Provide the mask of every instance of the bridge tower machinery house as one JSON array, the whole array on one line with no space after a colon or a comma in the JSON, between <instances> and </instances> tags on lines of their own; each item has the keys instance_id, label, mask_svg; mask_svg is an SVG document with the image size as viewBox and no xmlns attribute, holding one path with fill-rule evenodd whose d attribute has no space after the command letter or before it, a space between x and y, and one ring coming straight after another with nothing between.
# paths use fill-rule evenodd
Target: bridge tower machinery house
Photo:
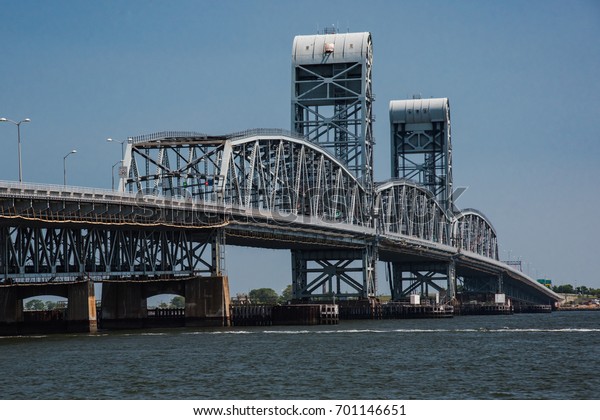
<instances>
[{"instance_id":1,"label":"bridge tower machinery house","mask_svg":"<svg viewBox=\"0 0 600 420\"><path fill-rule=\"evenodd\" d=\"M373 154L372 105L374 98L372 91L372 41L370 33L338 33L334 30L326 29L323 34L296 36L293 43L292 58L292 100L291 105L292 131L327 150L345 165L364 187L366 200L362 203L365 214L372 218L374 193L373 172ZM366 243L363 249L354 253L319 250L292 250L293 294L295 299L308 299L333 297L366 299L374 297L376 293L375 269L377 258L377 249L375 243Z\"/></svg>"}]
</instances>

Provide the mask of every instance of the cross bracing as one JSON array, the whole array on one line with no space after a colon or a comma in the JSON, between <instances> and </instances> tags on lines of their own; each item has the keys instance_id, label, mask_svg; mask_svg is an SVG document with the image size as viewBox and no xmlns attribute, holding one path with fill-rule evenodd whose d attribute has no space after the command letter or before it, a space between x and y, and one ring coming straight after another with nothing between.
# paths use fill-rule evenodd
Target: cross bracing
<instances>
[{"instance_id":1,"label":"cross bracing","mask_svg":"<svg viewBox=\"0 0 600 420\"><path fill-rule=\"evenodd\" d=\"M372 223L370 209L364 188L341 162L320 147L286 132L274 130L257 130L218 137L153 137L151 141L132 142L127 185L130 191L152 196L182 197L193 202L210 202L250 209L257 209L276 214L290 214L307 216L367 227Z\"/></svg>"},{"instance_id":2,"label":"cross bracing","mask_svg":"<svg viewBox=\"0 0 600 420\"><path fill-rule=\"evenodd\" d=\"M3 226L0 232L2 244L0 259L4 280L9 279L13 282L46 281L71 279L75 277L137 276L186 275L210 274L214 271L211 259L210 237L201 239L192 232L184 230L164 230L108 228L104 226L82 228L78 226L12 226Z\"/></svg>"}]
</instances>

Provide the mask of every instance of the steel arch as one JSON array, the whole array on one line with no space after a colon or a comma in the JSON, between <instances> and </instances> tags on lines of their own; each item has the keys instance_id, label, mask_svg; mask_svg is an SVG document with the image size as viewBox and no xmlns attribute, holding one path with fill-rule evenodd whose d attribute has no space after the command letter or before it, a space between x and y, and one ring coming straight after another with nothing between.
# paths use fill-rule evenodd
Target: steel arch
<instances>
[{"instance_id":1,"label":"steel arch","mask_svg":"<svg viewBox=\"0 0 600 420\"><path fill-rule=\"evenodd\" d=\"M146 194L184 197L194 201L214 202L225 205L234 205L242 208L263 210L268 214L287 214L309 216L336 222L369 227L371 220L366 190L345 165L324 149L304 139L282 130L263 130L259 129L223 136L190 135L186 136L170 133L133 138L131 145L131 154L126 160L129 176L126 182L130 190L136 189Z\"/></svg>"},{"instance_id":2,"label":"steel arch","mask_svg":"<svg viewBox=\"0 0 600 420\"><path fill-rule=\"evenodd\" d=\"M376 186L376 202L379 218L379 229L384 234L399 234L446 245L451 245L450 227L452 220L440 205L431 191L420 185L405 179L393 179Z\"/></svg>"},{"instance_id":3,"label":"steel arch","mask_svg":"<svg viewBox=\"0 0 600 420\"><path fill-rule=\"evenodd\" d=\"M454 216L452 227L452 236L454 241L454 245L461 250L472 252L498 261L498 244L496 230L486 216L478 210L472 209L465 209Z\"/></svg>"}]
</instances>

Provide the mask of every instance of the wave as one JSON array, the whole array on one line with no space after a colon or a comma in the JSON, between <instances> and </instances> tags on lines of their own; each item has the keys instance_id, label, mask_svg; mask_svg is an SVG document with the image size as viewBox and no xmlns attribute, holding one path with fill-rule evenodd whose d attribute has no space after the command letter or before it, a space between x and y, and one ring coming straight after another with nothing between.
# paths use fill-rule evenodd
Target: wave
<instances>
[{"instance_id":1,"label":"wave","mask_svg":"<svg viewBox=\"0 0 600 420\"><path fill-rule=\"evenodd\" d=\"M264 334L385 334L396 333L415 334L458 333L579 333L600 332L600 328L512 328L508 327L496 328L485 328L480 328L437 329L358 329L342 329L320 330L265 330L260 332Z\"/></svg>"},{"instance_id":2,"label":"wave","mask_svg":"<svg viewBox=\"0 0 600 420\"><path fill-rule=\"evenodd\" d=\"M41 339L46 338L49 336L47 335L15 335L13 336L0 336L0 340L3 339L8 339L6 340L15 339Z\"/></svg>"},{"instance_id":3,"label":"wave","mask_svg":"<svg viewBox=\"0 0 600 420\"><path fill-rule=\"evenodd\" d=\"M254 334L257 332L254 332L246 330L224 330L222 331L202 331L184 332L180 334L183 335L210 335L231 334L235 335L238 334Z\"/></svg>"}]
</instances>

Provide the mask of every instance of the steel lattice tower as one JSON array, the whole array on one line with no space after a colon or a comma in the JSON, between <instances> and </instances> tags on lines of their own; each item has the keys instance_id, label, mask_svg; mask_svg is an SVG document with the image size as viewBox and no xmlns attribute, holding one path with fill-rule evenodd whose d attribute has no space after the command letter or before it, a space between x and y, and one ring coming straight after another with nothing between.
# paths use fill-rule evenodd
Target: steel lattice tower
<instances>
[{"instance_id":1,"label":"steel lattice tower","mask_svg":"<svg viewBox=\"0 0 600 420\"><path fill-rule=\"evenodd\" d=\"M372 44L370 32L336 34L334 30L321 35L296 36L293 43L292 96L292 130L327 149L340 159L361 182L367 191L371 191L373 186L373 154L372 109L373 96L371 84Z\"/></svg>"},{"instance_id":2,"label":"steel lattice tower","mask_svg":"<svg viewBox=\"0 0 600 420\"><path fill-rule=\"evenodd\" d=\"M374 194L373 174L372 93L371 73L372 63L372 44L370 32L341 34L327 29L324 34L294 37L292 63L292 131L324 148L338 159L356 178L365 190L365 199L362 204L364 213L370 218ZM292 251L294 297L301 300L327 297L372 298L376 292L375 267L377 256L375 244L367 244L365 248L352 252L321 249Z\"/></svg>"},{"instance_id":3,"label":"steel lattice tower","mask_svg":"<svg viewBox=\"0 0 600 420\"><path fill-rule=\"evenodd\" d=\"M433 193L439 204L446 210L452 212L452 154L450 130L450 113L449 102L447 98L433 98L429 99L395 100L390 102L391 152L391 169L393 178L404 178L422 185Z\"/></svg>"}]
</instances>

